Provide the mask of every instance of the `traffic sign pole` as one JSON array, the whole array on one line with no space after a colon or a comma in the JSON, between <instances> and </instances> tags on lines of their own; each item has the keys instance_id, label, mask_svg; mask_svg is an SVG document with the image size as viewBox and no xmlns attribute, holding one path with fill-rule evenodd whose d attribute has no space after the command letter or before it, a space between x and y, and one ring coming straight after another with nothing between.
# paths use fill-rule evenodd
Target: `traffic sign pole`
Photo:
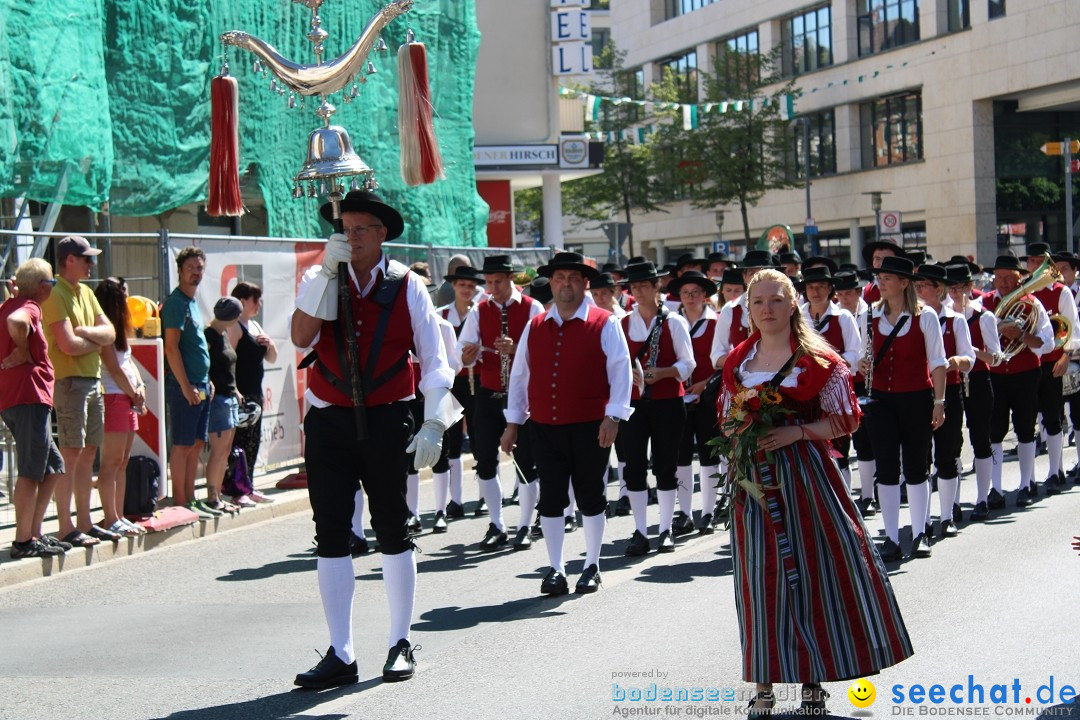
<instances>
[{"instance_id":1,"label":"traffic sign pole","mask_svg":"<svg viewBox=\"0 0 1080 720\"><path fill-rule=\"evenodd\" d=\"M1066 138L1064 142L1065 178L1065 194L1066 216L1067 246L1074 255L1077 250L1073 230L1073 204L1072 181L1072 166L1073 142L1070 138Z\"/></svg>"}]
</instances>

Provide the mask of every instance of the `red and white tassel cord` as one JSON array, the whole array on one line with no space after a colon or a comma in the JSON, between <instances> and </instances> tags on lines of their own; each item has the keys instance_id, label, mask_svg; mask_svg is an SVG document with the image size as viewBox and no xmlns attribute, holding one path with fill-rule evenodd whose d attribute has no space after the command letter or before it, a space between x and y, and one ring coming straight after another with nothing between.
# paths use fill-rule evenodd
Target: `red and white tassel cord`
<instances>
[{"instance_id":1,"label":"red and white tassel cord","mask_svg":"<svg viewBox=\"0 0 1080 720\"><path fill-rule=\"evenodd\" d=\"M243 214L243 209L239 178L238 85L235 78L226 75L213 78L211 82L211 140L209 189L206 207L209 216L239 216Z\"/></svg>"},{"instance_id":2,"label":"red and white tassel cord","mask_svg":"<svg viewBox=\"0 0 1080 720\"><path fill-rule=\"evenodd\" d=\"M442 159L434 132L432 107L430 96L426 47L421 43L408 43L400 46L398 52L399 76L399 130L401 149L401 172L403 180L410 186L429 184L444 177Z\"/></svg>"}]
</instances>

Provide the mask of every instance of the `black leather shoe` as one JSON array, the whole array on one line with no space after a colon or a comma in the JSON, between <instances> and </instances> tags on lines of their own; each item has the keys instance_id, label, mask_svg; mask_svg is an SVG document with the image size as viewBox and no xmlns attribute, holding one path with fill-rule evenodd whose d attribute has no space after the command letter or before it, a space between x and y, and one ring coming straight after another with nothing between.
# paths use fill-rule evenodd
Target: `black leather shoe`
<instances>
[{"instance_id":1,"label":"black leather shoe","mask_svg":"<svg viewBox=\"0 0 1080 720\"><path fill-rule=\"evenodd\" d=\"M625 556L642 556L648 553L650 549L649 542L646 536L637 531L635 531L631 538L629 543L625 550Z\"/></svg>"},{"instance_id":2,"label":"black leather shoe","mask_svg":"<svg viewBox=\"0 0 1080 720\"><path fill-rule=\"evenodd\" d=\"M775 705L775 697L771 691L763 691L757 693L754 698L750 701L747 712L747 716L748 720L763 720L771 717L772 711Z\"/></svg>"},{"instance_id":3,"label":"black leather shoe","mask_svg":"<svg viewBox=\"0 0 1080 720\"><path fill-rule=\"evenodd\" d=\"M370 552L370 547L366 539L353 533L350 539L350 552L353 557L364 555Z\"/></svg>"},{"instance_id":4,"label":"black leather shoe","mask_svg":"<svg viewBox=\"0 0 1080 720\"><path fill-rule=\"evenodd\" d=\"M407 640L402 639L389 650L388 657L383 669L383 682L394 682L407 680L412 678L415 672L416 661L414 655L415 650L420 649L419 645L412 648Z\"/></svg>"},{"instance_id":5,"label":"black leather shoe","mask_svg":"<svg viewBox=\"0 0 1080 720\"><path fill-rule=\"evenodd\" d=\"M724 517L724 511L726 510L728 502L726 495L721 494L717 501L712 514L714 519L714 523L718 523L720 518Z\"/></svg>"},{"instance_id":6,"label":"black leather shoe","mask_svg":"<svg viewBox=\"0 0 1080 720\"><path fill-rule=\"evenodd\" d=\"M698 530L699 534L706 535L714 533L713 518L712 514L704 514L701 518Z\"/></svg>"},{"instance_id":7,"label":"black leather shoe","mask_svg":"<svg viewBox=\"0 0 1080 720\"><path fill-rule=\"evenodd\" d=\"M294 684L301 687L313 689L321 689L354 683L358 683L358 669L355 660L351 664L346 664L336 656L334 648L331 646L318 664L306 672L298 674L294 680Z\"/></svg>"},{"instance_id":8,"label":"black leather shoe","mask_svg":"<svg viewBox=\"0 0 1080 720\"><path fill-rule=\"evenodd\" d=\"M954 524L959 524L963 519L963 515L961 507L959 503L954 502L952 509L952 519Z\"/></svg>"},{"instance_id":9,"label":"black leather shoe","mask_svg":"<svg viewBox=\"0 0 1080 720\"><path fill-rule=\"evenodd\" d=\"M873 507L873 498L861 498L855 502L859 509L861 515L864 519L872 516L876 513Z\"/></svg>"},{"instance_id":10,"label":"black leather shoe","mask_svg":"<svg viewBox=\"0 0 1080 720\"><path fill-rule=\"evenodd\" d=\"M489 526L484 538L480 543L480 549L486 551L497 550L508 543L508 537L506 531L500 531L493 523L489 523Z\"/></svg>"},{"instance_id":11,"label":"black leather shoe","mask_svg":"<svg viewBox=\"0 0 1080 720\"><path fill-rule=\"evenodd\" d=\"M486 502L485 498L480 498L480 499L474 509L474 517L480 517L487 516L489 513Z\"/></svg>"},{"instance_id":12,"label":"black leather shoe","mask_svg":"<svg viewBox=\"0 0 1080 720\"><path fill-rule=\"evenodd\" d=\"M985 501L976 503L969 516L969 522L979 522L984 521L989 517L989 513L987 503Z\"/></svg>"},{"instance_id":13,"label":"black leather shoe","mask_svg":"<svg viewBox=\"0 0 1080 720\"><path fill-rule=\"evenodd\" d=\"M989 510L1005 509L1006 501L1004 495L995 489L992 488L989 492L986 503Z\"/></svg>"},{"instance_id":14,"label":"black leather shoe","mask_svg":"<svg viewBox=\"0 0 1080 720\"><path fill-rule=\"evenodd\" d=\"M673 518L672 531L674 536L677 537L695 533L697 529L694 524L692 518L682 511L678 511Z\"/></svg>"},{"instance_id":15,"label":"black leather shoe","mask_svg":"<svg viewBox=\"0 0 1080 720\"><path fill-rule=\"evenodd\" d=\"M569 533L574 532L577 528L576 518L573 515L564 517L564 532Z\"/></svg>"},{"instance_id":16,"label":"black leather shoe","mask_svg":"<svg viewBox=\"0 0 1080 720\"><path fill-rule=\"evenodd\" d=\"M596 564L592 564L585 569L578 581L575 588L576 594L589 594L597 591L601 583L601 577Z\"/></svg>"},{"instance_id":17,"label":"black leather shoe","mask_svg":"<svg viewBox=\"0 0 1080 720\"><path fill-rule=\"evenodd\" d=\"M1047 477L1044 485L1047 497L1060 494L1061 490L1057 475Z\"/></svg>"},{"instance_id":18,"label":"black leather shoe","mask_svg":"<svg viewBox=\"0 0 1080 720\"><path fill-rule=\"evenodd\" d=\"M565 575L551 568L541 584L541 594L556 596L568 593L568 584Z\"/></svg>"},{"instance_id":19,"label":"black leather shoe","mask_svg":"<svg viewBox=\"0 0 1080 720\"><path fill-rule=\"evenodd\" d=\"M408 519L406 526L409 533L414 535L420 533L422 529L422 524L420 518L414 515Z\"/></svg>"},{"instance_id":20,"label":"black leather shoe","mask_svg":"<svg viewBox=\"0 0 1080 720\"><path fill-rule=\"evenodd\" d=\"M538 515L533 525L532 525L530 533L532 538L543 538L543 532L539 515Z\"/></svg>"},{"instance_id":21,"label":"black leather shoe","mask_svg":"<svg viewBox=\"0 0 1080 720\"><path fill-rule=\"evenodd\" d=\"M940 535L942 538L949 537L953 537L958 534L958 530L954 522L950 519L948 520L943 520L940 525Z\"/></svg>"},{"instance_id":22,"label":"black leather shoe","mask_svg":"<svg viewBox=\"0 0 1080 720\"><path fill-rule=\"evenodd\" d=\"M818 684L814 683L812 684L803 684L801 691L801 697L800 714L805 715L826 715L826 701L831 695Z\"/></svg>"},{"instance_id":23,"label":"black leather shoe","mask_svg":"<svg viewBox=\"0 0 1080 720\"><path fill-rule=\"evenodd\" d=\"M1029 506L1032 502L1032 494L1028 487L1020 489L1017 493L1015 500L1015 507L1024 507Z\"/></svg>"},{"instance_id":24,"label":"black leather shoe","mask_svg":"<svg viewBox=\"0 0 1080 720\"><path fill-rule=\"evenodd\" d=\"M1070 469L1066 475L1067 477L1075 482L1080 481L1080 463L1077 463Z\"/></svg>"},{"instance_id":25,"label":"black leather shoe","mask_svg":"<svg viewBox=\"0 0 1080 720\"><path fill-rule=\"evenodd\" d=\"M447 525L445 512L438 511L435 513L432 530L435 534L441 534L447 532Z\"/></svg>"},{"instance_id":26,"label":"black leather shoe","mask_svg":"<svg viewBox=\"0 0 1080 720\"><path fill-rule=\"evenodd\" d=\"M672 553L675 549L675 543L671 531L665 531L659 534L657 548L657 552L662 553Z\"/></svg>"},{"instance_id":27,"label":"black leather shoe","mask_svg":"<svg viewBox=\"0 0 1080 720\"><path fill-rule=\"evenodd\" d=\"M631 505L628 496L621 496L616 503L614 513L617 516L628 516L631 512Z\"/></svg>"},{"instance_id":28,"label":"black leather shoe","mask_svg":"<svg viewBox=\"0 0 1080 720\"><path fill-rule=\"evenodd\" d=\"M446 507L445 516L448 519L454 519L464 517L464 509L462 505L454 501L450 501Z\"/></svg>"},{"instance_id":29,"label":"black leather shoe","mask_svg":"<svg viewBox=\"0 0 1080 720\"><path fill-rule=\"evenodd\" d=\"M930 557L932 553L929 538L925 533L921 533L913 539L911 557Z\"/></svg>"},{"instance_id":30,"label":"black leather shoe","mask_svg":"<svg viewBox=\"0 0 1080 720\"><path fill-rule=\"evenodd\" d=\"M878 552L880 557L883 562L894 562L899 561L902 557L902 551L898 544L887 537L884 542L878 548Z\"/></svg>"},{"instance_id":31,"label":"black leather shoe","mask_svg":"<svg viewBox=\"0 0 1080 720\"><path fill-rule=\"evenodd\" d=\"M530 549L532 545L532 541L530 537L530 528L526 527L518 528L513 544L513 548L515 551L520 550L526 550Z\"/></svg>"}]
</instances>

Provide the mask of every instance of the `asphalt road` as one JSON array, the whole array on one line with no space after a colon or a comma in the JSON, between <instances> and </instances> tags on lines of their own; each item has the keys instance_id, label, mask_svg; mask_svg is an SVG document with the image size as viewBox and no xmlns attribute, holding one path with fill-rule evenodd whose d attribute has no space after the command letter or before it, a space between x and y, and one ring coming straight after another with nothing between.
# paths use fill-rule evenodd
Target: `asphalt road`
<instances>
[{"instance_id":1,"label":"asphalt road","mask_svg":"<svg viewBox=\"0 0 1080 720\"><path fill-rule=\"evenodd\" d=\"M473 548L486 528L487 519L457 520L445 536L422 535L413 641L420 644L418 677L409 682L386 686L378 679L387 650L387 610L376 553L357 559L356 644L362 682L352 687L319 693L292 691L293 676L315 664L328 643L318 596L310 516L298 514L0 591L0 718L227 720L233 718L531 718L706 717L745 715L747 685L740 680L740 652L727 533L691 538L672 555L630 559L621 556L633 519L612 519L602 561L603 591L587 597L539 598L538 588L547 563L542 541L529 551L480 554ZM845 683L830 684L832 717L957 716L957 712L1034 717L1049 705L1054 717L1080 717L1080 706L1060 703L1063 684L1080 690L1080 631L1076 622L1080 592L1080 561L1069 540L1080 533L1080 487L1020 511L1011 509L934 546L933 557L892 565L892 581L916 651L914 657L872 679L878 697L867 711L852 707ZM985 704L912 702L911 685L957 685L965 702L969 682L984 686ZM647 689L713 689L719 700L652 702L617 701L618 690ZM585 539L580 529L566 539L571 585L581 569ZM1009 703L990 704L992 685L1007 684ZM1035 693L1054 676L1054 701L1041 703ZM974 481L969 475L962 490L965 503L973 501ZM516 522L517 507L506 509L509 524ZM797 701L781 699L780 709L793 709ZM1014 679L1019 681L1018 703L1012 701ZM1040 456L1037 477L1043 477L1045 458ZM1008 464L1005 476L1015 478L1015 464ZM796 687L777 687L782 698ZM903 702L892 702L900 684Z\"/></svg>"}]
</instances>

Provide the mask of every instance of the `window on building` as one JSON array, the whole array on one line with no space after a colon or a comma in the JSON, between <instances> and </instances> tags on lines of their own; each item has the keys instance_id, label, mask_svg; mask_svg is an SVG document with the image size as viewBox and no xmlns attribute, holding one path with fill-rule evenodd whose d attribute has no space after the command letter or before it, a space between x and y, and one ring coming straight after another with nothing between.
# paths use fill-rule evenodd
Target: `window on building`
<instances>
[{"instance_id":1,"label":"window on building","mask_svg":"<svg viewBox=\"0 0 1080 720\"><path fill-rule=\"evenodd\" d=\"M610 10L610 0L591 0L589 4L588 9L593 10Z\"/></svg>"},{"instance_id":2,"label":"window on building","mask_svg":"<svg viewBox=\"0 0 1080 720\"><path fill-rule=\"evenodd\" d=\"M595 28L592 31L591 45L593 50L594 66L601 69L608 69L612 66L610 58L605 58L602 62L603 51L610 41L611 34L610 29L606 28L601 29Z\"/></svg>"},{"instance_id":3,"label":"window on building","mask_svg":"<svg viewBox=\"0 0 1080 720\"><path fill-rule=\"evenodd\" d=\"M627 97L633 100L645 100L645 74L643 69L639 68L627 71L621 74L618 81L619 91L623 97ZM625 113L624 120L630 123L639 122L645 117L641 106L634 103L624 103L618 106L620 111ZM609 107L606 102L603 107Z\"/></svg>"},{"instance_id":4,"label":"window on building","mask_svg":"<svg viewBox=\"0 0 1080 720\"><path fill-rule=\"evenodd\" d=\"M690 51L684 54L670 58L660 63L665 72L670 71L674 78L678 89L678 101L683 102L698 102L698 79L697 56L696 51Z\"/></svg>"},{"instance_id":5,"label":"window on building","mask_svg":"<svg viewBox=\"0 0 1080 720\"><path fill-rule=\"evenodd\" d=\"M865 56L917 41L919 37L919 12L917 0L857 0L858 11L859 45L859 56Z\"/></svg>"},{"instance_id":6,"label":"window on building","mask_svg":"<svg viewBox=\"0 0 1080 720\"><path fill-rule=\"evenodd\" d=\"M798 122L792 124L790 131L788 170L789 179L805 179L805 138L804 123L809 123L810 177L836 174L835 111L831 110L801 116Z\"/></svg>"},{"instance_id":7,"label":"window on building","mask_svg":"<svg viewBox=\"0 0 1080 720\"><path fill-rule=\"evenodd\" d=\"M666 19L671 19L700 9L715 2L717 0L665 0L665 15Z\"/></svg>"},{"instance_id":8,"label":"window on building","mask_svg":"<svg viewBox=\"0 0 1080 720\"><path fill-rule=\"evenodd\" d=\"M829 6L822 6L785 19L782 23L783 68L785 75L798 75L832 65L833 61L831 35L831 15Z\"/></svg>"},{"instance_id":9,"label":"window on building","mask_svg":"<svg viewBox=\"0 0 1080 720\"><path fill-rule=\"evenodd\" d=\"M866 169L920 160L922 155L921 91L916 91L877 99L860 106L862 157L862 167Z\"/></svg>"},{"instance_id":10,"label":"window on building","mask_svg":"<svg viewBox=\"0 0 1080 720\"><path fill-rule=\"evenodd\" d=\"M947 4L948 26L948 30L952 32L970 28L970 0L948 0Z\"/></svg>"},{"instance_id":11,"label":"window on building","mask_svg":"<svg viewBox=\"0 0 1080 720\"><path fill-rule=\"evenodd\" d=\"M716 46L716 53L718 60L717 68L725 88L731 90L754 87L759 83L760 78L758 61L759 47L758 31L754 30L719 41Z\"/></svg>"},{"instance_id":12,"label":"window on building","mask_svg":"<svg viewBox=\"0 0 1080 720\"><path fill-rule=\"evenodd\" d=\"M989 19L993 19L1006 16L1006 0L989 0Z\"/></svg>"}]
</instances>

